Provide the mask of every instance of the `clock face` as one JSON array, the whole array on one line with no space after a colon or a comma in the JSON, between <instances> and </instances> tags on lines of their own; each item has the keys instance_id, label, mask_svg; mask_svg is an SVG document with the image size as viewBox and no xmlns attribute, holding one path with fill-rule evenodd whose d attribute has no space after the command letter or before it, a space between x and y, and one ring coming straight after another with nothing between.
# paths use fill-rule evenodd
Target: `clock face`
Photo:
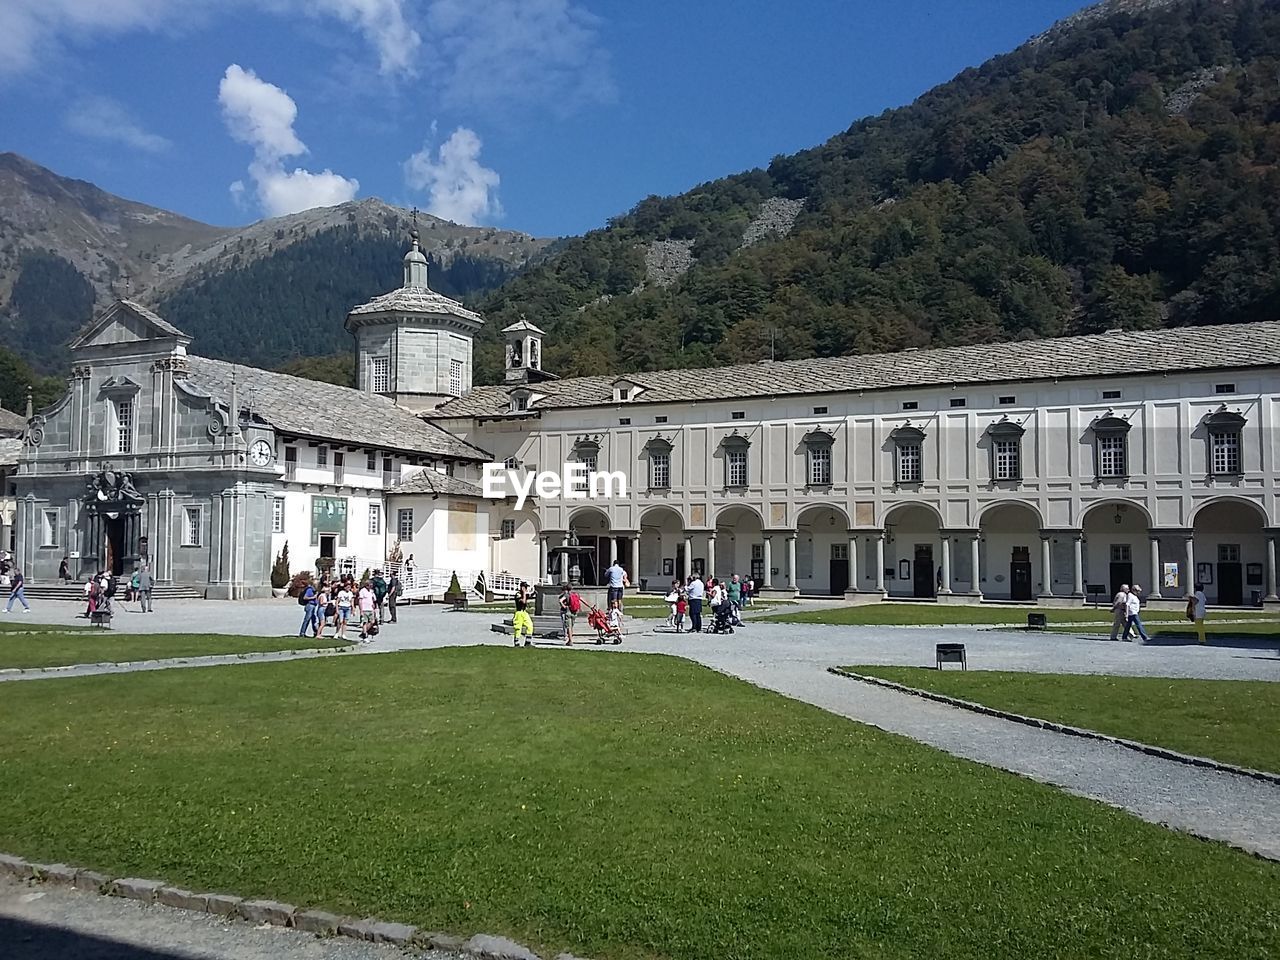
<instances>
[{"instance_id":1,"label":"clock face","mask_svg":"<svg viewBox=\"0 0 1280 960\"><path fill-rule=\"evenodd\" d=\"M262 466L269 464L272 458L272 448L266 441L261 439L254 442L250 448L249 455L251 460L255 465Z\"/></svg>"}]
</instances>

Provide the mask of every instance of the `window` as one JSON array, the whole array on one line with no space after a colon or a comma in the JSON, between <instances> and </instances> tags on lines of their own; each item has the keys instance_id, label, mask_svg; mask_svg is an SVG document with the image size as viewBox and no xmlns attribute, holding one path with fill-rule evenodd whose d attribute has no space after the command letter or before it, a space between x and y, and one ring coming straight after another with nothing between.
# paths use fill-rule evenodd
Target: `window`
<instances>
[{"instance_id":1,"label":"window","mask_svg":"<svg viewBox=\"0 0 1280 960\"><path fill-rule=\"evenodd\" d=\"M279 533L284 531L284 522L285 502L285 498L273 498L272 515L272 533Z\"/></svg>"},{"instance_id":2,"label":"window","mask_svg":"<svg viewBox=\"0 0 1280 960\"><path fill-rule=\"evenodd\" d=\"M832 482L833 447L835 439L833 435L824 430L814 429L803 438L807 454L807 474L809 486L829 486Z\"/></svg>"},{"instance_id":3,"label":"window","mask_svg":"<svg viewBox=\"0 0 1280 960\"><path fill-rule=\"evenodd\" d=\"M512 394L512 410L515 412L522 412L528 409L529 398L527 394L520 393Z\"/></svg>"},{"instance_id":4,"label":"window","mask_svg":"<svg viewBox=\"0 0 1280 960\"><path fill-rule=\"evenodd\" d=\"M1130 544L1113 544L1110 549L1111 563L1130 563L1132 560L1132 550Z\"/></svg>"},{"instance_id":5,"label":"window","mask_svg":"<svg viewBox=\"0 0 1280 960\"><path fill-rule=\"evenodd\" d=\"M1000 396L997 401L1001 405L1014 405L1016 402L1016 396Z\"/></svg>"},{"instance_id":6,"label":"window","mask_svg":"<svg viewBox=\"0 0 1280 960\"><path fill-rule=\"evenodd\" d=\"M902 409L905 411L914 410L918 409L918 401L903 401L902 405Z\"/></svg>"},{"instance_id":7,"label":"window","mask_svg":"<svg viewBox=\"0 0 1280 960\"><path fill-rule=\"evenodd\" d=\"M813 415L824 415L828 413L828 407L824 406L813 407Z\"/></svg>"},{"instance_id":8,"label":"window","mask_svg":"<svg viewBox=\"0 0 1280 960\"><path fill-rule=\"evenodd\" d=\"M116 419L116 448L115 452L123 454L133 453L133 423L134 399L130 398L116 401L115 405Z\"/></svg>"},{"instance_id":9,"label":"window","mask_svg":"<svg viewBox=\"0 0 1280 960\"><path fill-rule=\"evenodd\" d=\"M630 399L630 388L624 387L619 387L617 390L617 399L620 401L625 402Z\"/></svg>"},{"instance_id":10,"label":"window","mask_svg":"<svg viewBox=\"0 0 1280 960\"><path fill-rule=\"evenodd\" d=\"M372 357L371 382L372 393L385 393L390 391L390 357Z\"/></svg>"},{"instance_id":11,"label":"window","mask_svg":"<svg viewBox=\"0 0 1280 960\"><path fill-rule=\"evenodd\" d=\"M654 421L657 424L663 424L668 422L668 417L665 415L658 415L660 416L655 416Z\"/></svg>"},{"instance_id":12,"label":"window","mask_svg":"<svg viewBox=\"0 0 1280 960\"><path fill-rule=\"evenodd\" d=\"M1131 423L1119 417L1109 416L1098 419L1093 425L1095 439L1095 469L1096 477L1102 479L1124 478L1128 476L1127 451L1127 436Z\"/></svg>"},{"instance_id":13,"label":"window","mask_svg":"<svg viewBox=\"0 0 1280 960\"><path fill-rule=\"evenodd\" d=\"M966 398L951 398L950 403L950 407L955 408L961 408L966 406Z\"/></svg>"},{"instance_id":14,"label":"window","mask_svg":"<svg viewBox=\"0 0 1280 960\"><path fill-rule=\"evenodd\" d=\"M505 540L511 540L515 538L516 534L516 521L513 519L505 519L501 521L500 534L500 539Z\"/></svg>"},{"instance_id":15,"label":"window","mask_svg":"<svg viewBox=\"0 0 1280 960\"><path fill-rule=\"evenodd\" d=\"M992 481L1018 481L1022 479L1021 462L1021 443L1024 430L1020 425L1008 420L1003 420L989 427L991 461L990 465Z\"/></svg>"},{"instance_id":16,"label":"window","mask_svg":"<svg viewBox=\"0 0 1280 960\"><path fill-rule=\"evenodd\" d=\"M42 542L43 546L58 546L59 514L57 510L47 510L43 511L42 536Z\"/></svg>"},{"instance_id":17,"label":"window","mask_svg":"<svg viewBox=\"0 0 1280 960\"><path fill-rule=\"evenodd\" d=\"M574 459L585 466L587 477L597 471L599 447L597 440L584 436L577 439L573 448ZM589 481L586 477L576 484L574 489L580 492L586 492L589 488Z\"/></svg>"},{"instance_id":18,"label":"window","mask_svg":"<svg viewBox=\"0 0 1280 960\"><path fill-rule=\"evenodd\" d=\"M454 462L450 461L444 464L444 474L449 477L455 476L455 472L456 466Z\"/></svg>"},{"instance_id":19,"label":"window","mask_svg":"<svg viewBox=\"0 0 1280 960\"><path fill-rule=\"evenodd\" d=\"M382 482L384 486L390 486L393 480L393 459L385 456L382 461Z\"/></svg>"},{"instance_id":20,"label":"window","mask_svg":"<svg viewBox=\"0 0 1280 960\"><path fill-rule=\"evenodd\" d=\"M1240 562L1240 545L1236 544L1219 544L1218 549L1218 563L1236 563Z\"/></svg>"},{"instance_id":21,"label":"window","mask_svg":"<svg viewBox=\"0 0 1280 960\"><path fill-rule=\"evenodd\" d=\"M1246 421L1244 416L1221 409L1216 413L1204 418L1209 438L1209 458L1210 474L1214 476L1233 476L1242 473L1241 449L1242 451L1241 434Z\"/></svg>"},{"instance_id":22,"label":"window","mask_svg":"<svg viewBox=\"0 0 1280 960\"><path fill-rule=\"evenodd\" d=\"M631 424L631 418L620 418L618 423L622 426L627 426Z\"/></svg>"},{"instance_id":23,"label":"window","mask_svg":"<svg viewBox=\"0 0 1280 960\"><path fill-rule=\"evenodd\" d=\"M745 419L745 411L732 411L731 414L731 420L741 420Z\"/></svg>"},{"instance_id":24,"label":"window","mask_svg":"<svg viewBox=\"0 0 1280 960\"><path fill-rule=\"evenodd\" d=\"M184 507L184 515L183 546L200 546L202 542L202 509L197 506Z\"/></svg>"},{"instance_id":25,"label":"window","mask_svg":"<svg viewBox=\"0 0 1280 960\"><path fill-rule=\"evenodd\" d=\"M747 449L743 447L728 450L726 454L726 485L730 487L745 487L748 482L748 462Z\"/></svg>"},{"instance_id":26,"label":"window","mask_svg":"<svg viewBox=\"0 0 1280 960\"><path fill-rule=\"evenodd\" d=\"M369 503L368 535L373 536L377 536L381 534L381 505L377 503Z\"/></svg>"},{"instance_id":27,"label":"window","mask_svg":"<svg viewBox=\"0 0 1280 960\"><path fill-rule=\"evenodd\" d=\"M374 472L376 468L377 459L375 454L373 452L369 451L366 456L366 469L370 472Z\"/></svg>"},{"instance_id":28,"label":"window","mask_svg":"<svg viewBox=\"0 0 1280 960\"><path fill-rule=\"evenodd\" d=\"M459 359L451 359L449 369L449 385L450 393L456 396L461 396L464 388L464 362Z\"/></svg>"},{"instance_id":29,"label":"window","mask_svg":"<svg viewBox=\"0 0 1280 960\"><path fill-rule=\"evenodd\" d=\"M670 488L671 470L671 456L672 446L669 441L659 436L652 439L646 444L646 450L649 462L649 488L663 490Z\"/></svg>"},{"instance_id":30,"label":"window","mask_svg":"<svg viewBox=\"0 0 1280 960\"><path fill-rule=\"evenodd\" d=\"M296 475L298 456L298 448L289 446L285 448L284 469L284 478L291 481L295 479Z\"/></svg>"},{"instance_id":31,"label":"window","mask_svg":"<svg viewBox=\"0 0 1280 960\"><path fill-rule=\"evenodd\" d=\"M402 541L412 541L414 532L414 514L412 508L408 509L399 509L397 513L397 526L398 538Z\"/></svg>"},{"instance_id":32,"label":"window","mask_svg":"<svg viewBox=\"0 0 1280 960\"><path fill-rule=\"evenodd\" d=\"M329 451L327 446L318 446L316 453L316 462L318 467L324 467L328 465L328 457Z\"/></svg>"},{"instance_id":33,"label":"window","mask_svg":"<svg viewBox=\"0 0 1280 960\"><path fill-rule=\"evenodd\" d=\"M919 484L923 478L923 442L926 436L921 429L908 423L894 430L891 435L895 450L895 481L900 484Z\"/></svg>"},{"instance_id":34,"label":"window","mask_svg":"<svg viewBox=\"0 0 1280 960\"><path fill-rule=\"evenodd\" d=\"M503 460L504 469L511 470L517 469L518 463L517 458L513 457L509 457Z\"/></svg>"},{"instance_id":35,"label":"window","mask_svg":"<svg viewBox=\"0 0 1280 960\"><path fill-rule=\"evenodd\" d=\"M1215 394L1234 394L1236 390L1234 383L1224 383L1215 385Z\"/></svg>"},{"instance_id":36,"label":"window","mask_svg":"<svg viewBox=\"0 0 1280 960\"><path fill-rule=\"evenodd\" d=\"M335 485L344 483L345 469L345 456L343 452L335 451L333 457L333 480Z\"/></svg>"},{"instance_id":37,"label":"window","mask_svg":"<svg viewBox=\"0 0 1280 960\"><path fill-rule=\"evenodd\" d=\"M1117 389L1110 390L1102 390L1102 400L1120 400L1122 397L1122 391Z\"/></svg>"}]
</instances>

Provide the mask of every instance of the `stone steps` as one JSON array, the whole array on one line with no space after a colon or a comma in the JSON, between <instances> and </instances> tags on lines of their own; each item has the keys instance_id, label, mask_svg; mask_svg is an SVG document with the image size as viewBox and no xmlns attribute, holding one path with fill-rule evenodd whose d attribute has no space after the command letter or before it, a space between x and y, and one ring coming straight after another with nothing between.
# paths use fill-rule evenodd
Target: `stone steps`
<instances>
[{"instance_id":1,"label":"stone steps","mask_svg":"<svg viewBox=\"0 0 1280 960\"><path fill-rule=\"evenodd\" d=\"M84 583L34 583L28 582L25 588L25 594L29 600L78 602L85 603ZM156 584L152 590L152 600L204 599L204 593L196 588L184 585L170 584ZM117 595L117 600L123 599L123 584Z\"/></svg>"}]
</instances>

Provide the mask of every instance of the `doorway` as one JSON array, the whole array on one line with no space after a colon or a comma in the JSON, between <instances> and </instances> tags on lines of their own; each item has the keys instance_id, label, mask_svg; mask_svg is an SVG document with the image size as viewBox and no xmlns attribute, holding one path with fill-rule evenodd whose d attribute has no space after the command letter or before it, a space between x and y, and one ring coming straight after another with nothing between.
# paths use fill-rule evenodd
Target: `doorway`
<instances>
[{"instance_id":1,"label":"doorway","mask_svg":"<svg viewBox=\"0 0 1280 960\"><path fill-rule=\"evenodd\" d=\"M763 544L752 544L751 549L750 574L751 579L759 586L763 585L765 581L764 554L764 548Z\"/></svg>"},{"instance_id":2,"label":"doorway","mask_svg":"<svg viewBox=\"0 0 1280 960\"><path fill-rule=\"evenodd\" d=\"M1030 552L1030 548L1025 546L1015 546L1012 550L1010 573L1010 599L1014 601L1032 601L1032 576Z\"/></svg>"},{"instance_id":3,"label":"doorway","mask_svg":"<svg viewBox=\"0 0 1280 960\"><path fill-rule=\"evenodd\" d=\"M843 595L849 584L849 559L847 543L837 543L831 545L829 593L835 596Z\"/></svg>"},{"instance_id":4,"label":"doorway","mask_svg":"<svg viewBox=\"0 0 1280 960\"><path fill-rule=\"evenodd\" d=\"M319 553L321 558L332 560L336 557L338 536L333 534L321 534L319 537Z\"/></svg>"},{"instance_id":5,"label":"doorway","mask_svg":"<svg viewBox=\"0 0 1280 960\"><path fill-rule=\"evenodd\" d=\"M103 568L115 576L121 576L125 571L125 563L127 550L126 543L126 522L123 516L107 517L105 524L106 544L106 563Z\"/></svg>"},{"instance_id":6,"label":"doorway","mask_svg":"<svg viewBox=\"0 0 1280 960\"><path fill-rule=\"evenodd\" d=\"M1216 567L1217 585L1217 603L1226 606L1238 606L1243 604L1243 572L1240 560L1240 546L1236 544L1220 544L1218 548L1218 562Z\"/></svg>"},{"instance_id":7,"label":"doorway","mask_svg":"<svg viewBox=\"0 0 1280 960\"><path fill-rule=\"evenodd\" d=\"M1111 597L1120 592L1121 587L1132 583L1133 573L1131 546L1127 544L1112 544L1111 549L1111 560L1109 569Z\"/></svg>"},{"instance_id":8,"label":"doorway","mask_svg":"<svg viewBox=\"0 0 1280 960\"><path fill-rule=\"evenodd\" d=\"M932 545L928 544L916 544L915 549L915 558L913 572L913 595L917 598L935 598L935 574L933 562Z\"/></svg>"}]
</instances>

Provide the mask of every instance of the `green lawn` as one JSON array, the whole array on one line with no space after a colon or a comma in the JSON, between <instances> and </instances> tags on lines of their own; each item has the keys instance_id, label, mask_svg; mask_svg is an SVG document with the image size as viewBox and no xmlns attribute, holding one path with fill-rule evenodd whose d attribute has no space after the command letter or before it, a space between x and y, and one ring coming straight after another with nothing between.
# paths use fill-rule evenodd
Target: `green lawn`
<instances>
[{"instance_id":1,"label":"green lawn","mask_svg":"<svg viewBox=\"0 0 1280 960\"><path fill-rule=\"evenodd\" d=\"M1219 621L1206 620L1206 637L1210 644L1217 643L1229 644L1234 641L1256 644L1280 643L1280 622L1270 621L1243 623L1223 623ZM1183 644L1198 642L1195 625L1183 620L1171 623L1147 622L1147 632L1153 641ZM1090 636L1110 636L1110 624L1094 627L1050 626L1051 631Z\"/></svg>"},{"instance_id":2,"label":"green lawn","mask_svg":"<svg viewBox=\"0 0 1280 960\"><path fill-rule=\"evenodd\" d=\"M0 850L177 883L416 923L428 929L508 934L551 956L563 949L602 960L820 958L1268 958L1280 955L1280 866L1134 819L1120 811L854 723L675 658L584 654L489 647L9 684L0 703Z\"/></svg>"},{"instance_id":3,"label":"green lawn","mask_svg":"<svg viewBox=\"0 0 1280 960\"><path fill-rule=\"evenodd\" d=\"M89 623L73 625L63 625L28 622L24 619L12 618L0 620L0 635L8 633L72 633L90 629Z\"/></svg>"},{"instance_id":4,"label":"green lawn","mask_svg":"<svg viewBox=\"0 0 1280 960\"><path fill-rule=\"evenodd\" d=\"M23 634L9 632L0 637L0 668L24 668L58 666L83 663L112 662L327 647L345 645L329 637L318 639L307 637L247 637L227 635L168 634L130 635L106 630L54 632L56 628L43 632Z\"/></svg>"},{"instance_id":5,"label":"green lawn","mask_svg":"<svg viewBox=\"0 0 1280 960\"><path fill-rule=\"evenodd\" d=\"M917 667L855 666L846 669L1033 717L1059 722L1252 768L1280 772L1280 742L1271 734L1280 729L1280 683L1261 681L1235 681L946 670Z\"/></svg>"},{"instance_id":6,"label":"green lawn","mask_svg":"<svg viewBox=\"0 0 1280 960\"><path fill-rule=\"evenodd\" d=\"M1045 613L1050 624L1093 622L1111 624L1111 614L1108 608L1095 609L1090 607L1046 608L928 604L881 603L827 608L815 610L781 612L766 619L784 622L844 625L893 625L1004 624L1025 624L1028 613ZM1181 609L1143 611L1144 622L1176 621L1187 622ZM1273 613L1251 610L1222 615L1235 619L1268 619L1279 623Z\"/></svg>"}]
</instances>

